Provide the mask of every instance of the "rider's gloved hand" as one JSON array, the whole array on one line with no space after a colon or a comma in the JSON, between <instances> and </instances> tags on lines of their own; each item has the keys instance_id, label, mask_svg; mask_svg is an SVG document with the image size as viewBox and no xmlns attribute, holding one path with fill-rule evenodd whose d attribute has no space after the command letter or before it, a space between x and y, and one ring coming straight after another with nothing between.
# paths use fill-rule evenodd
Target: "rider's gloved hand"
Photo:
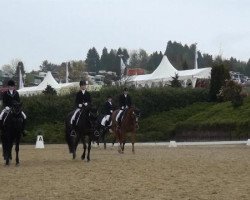
<instances>
[{"instance_id":1,"label":"rider's gloved hand","mask_svg":"<svg viewBox=\"0 0 250 200\"><path fill-rule=\"evenodd\" d=\"M124 106L120 107L123 109L124 109Z\"/></svg>"},{"instance_id":2,"label":"rider's gloved hand","mask_svg":"<svg viewBox=\"0 0 250 200\"><path fill-rule=\"evenodd\" d=\"M127 108L128 108L128 106L124 107Z\"/></svg>"},{"instance_id":3,"label":"rider's gloved hand","mask_svg":"<svg viewBox=\"0 0 250 200\"><path fill-rule=\"evenodd\" d=\"M82 104L79 104L78 107L81 108L82 106Z\"/></svg>"},{"instance_id":4,"label":"rider's gloved hand","mask_svg":"<svg viewBox=\"0 0 250 200\"><path fill-rule=\"evenodd\" d=\"M6 106L5 108L7 111L10 110L10 107Z\"/></svg>"},{"instance_id":5,"label":"rider's gloved hand","mask_svg":"<svg viewBox=\"0 0 250 200\"><path fill-rule=\"evenodd\" d=\"M84 103L85 106L89 105L87 104L89 103Z\"/></svg>"}]
</instances>

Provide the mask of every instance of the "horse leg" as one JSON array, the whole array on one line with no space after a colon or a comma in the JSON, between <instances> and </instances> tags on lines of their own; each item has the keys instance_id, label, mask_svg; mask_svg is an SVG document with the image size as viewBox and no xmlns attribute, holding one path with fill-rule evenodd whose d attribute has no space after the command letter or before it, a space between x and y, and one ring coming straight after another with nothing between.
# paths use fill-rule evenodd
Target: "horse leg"
<instances>
[{"instance_id":1,"label":"horse leg","mask_svg":"<svg viewBox=\"0 0 250 200\"><path fill-rule=\"evenodd\" d=\"M2 154L5 161L6 159L6 155L7 157L6 150L6 139L2 134L1 140L2 138Z\"/></svg>"},{"instance_id":2,"label":"horse leg","mask_svg":"<svg viewBox=\"0 0 250 200\"><path fill-rule=\"evenodd\" d=\"M118 148L118 152L121 153L122 153L122 145L121 134L121 130L117 130L116 134L117 132L116 136L117 134L118 144L119 142Z\"/></svg>"},{"instance_id":3,"label":"horse leg","mask_svg":"<svg viewBox=\"0 0 250 200\"><path fill-rule=\"evenodd\" d=\"M75 146L72 152L73 159L77 158L76 157L76 149Z\"/></svg>"},{"instance_id":4,"label":"horse leg","mask_svg":"<svg viewBox=\"0 0 250 200\"><path fill-rule=\"evenodd\" d=\"M14 143L11 143L10 154L9 159L12 160L12 149L14 145L12 144Z\"/></svg>"},{"instance_id":5,"label":"horse leg","mask_svg":"<svg viewBox=\"0 0 250 200\"><path fill-rule=\"evenodd\" d=\"M8 166L9 166L10 162L11 148L11 146L8 142L5 147L5 165Z\"/></svg>"},{"instance_id":6,"label":"horse leg","mask_svg":"<svg viewBox=\"0 0 250 200\"><path fill-rule=\"evenodd\" d=\"M91 139L89 136L88 141L88 148L87 159L88 163L90 161L90 157L91 145Z\"/></svg>"},{"instance_id":7,"label":"horse leg","mask_svg":"<svg viewBox=\"0 0 250 200\"><path fill-rule=\"evenodd\" d=\"M83 161L85 159L86 151L86 147L87 149L86 144L85 137L84 135L82 139L83 145L84 150L82 155L81 158Z\"/></svg>"},{"instance_id":8,"label":"horse leg","mask_svg":"<svg viewBox=\"0 0 250 200\"><path fill-rule=\"evenodd\" d=\"M124 152L125 142L125 140L122 144L122 152Z\"/></svg>"},{"instance_id":9,"label":"horse leg","mask_svg":"<svg viewBox=\"0 0 250 200\"><path fill-rule=\"evenodd\" d=\"M135 150L134 146L135 140L135 132L132 132L131 135L132 151L132 153L135 154Z\"/></svg>"},{"instance_id":10,"label":"horse leg","mask_svg":"<svg viewBox=\"0 0 250 200\"><path fill-rule=\"evenodd\" d=\"M102 138L103 136L104 149L106 149L106 134L107 132L106 131L104 132Z\"/></svg>"},{"instance_id":11,"label":"horse leg","mask_svg":"<svg viewBox=\"0 0 250 200\"><path fill-rule=\"evenodd\" d=\"M16 155L16 164L18 167L19 163L19 139L16 143L15 147Z\"/></svg>"}]
</instances>

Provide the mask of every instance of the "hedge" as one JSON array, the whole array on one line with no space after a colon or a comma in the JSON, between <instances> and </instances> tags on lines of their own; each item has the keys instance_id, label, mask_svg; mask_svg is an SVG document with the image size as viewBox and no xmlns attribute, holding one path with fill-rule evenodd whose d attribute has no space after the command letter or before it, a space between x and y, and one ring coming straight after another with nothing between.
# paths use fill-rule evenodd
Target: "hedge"
<instances>
[{"instance_id":1,"label":"hedge","mask_svg":"<svg viewBox=\"0 0 250 200\"><path fill-rule=\"evenodd\" d=\"M27 97L22 97L23 107L27 117L27 135L22 142L33 143L37 134L43 134L46 142L56 143L60 143L64 142L64 121L67 114L74 109L75 93L71 92L72 93L63 96L51 95L42 95ZM174 108L181 108L192 104L196 102L203 102L207 101L208 91L203 89L185 89L162 87L163 88L140 89L130 88L129 92L136 107L140 109L143 114L141 120L163 111L168 111ZM91 92L93 104L98 108L101 113L102 107L108 95L113 95L114 105L118 106L118 98L124 88L121 87L105 87L99 91ZM157 131L157 135L155 131L149 131L146 140L154 140L158 137L163 140L167 138L163 135L160 136L161 130ZM144 135L137 134L140 140L145 140ZM143 122L140 127L143 129L144 124Z\"/></svg>"}]
</instances>

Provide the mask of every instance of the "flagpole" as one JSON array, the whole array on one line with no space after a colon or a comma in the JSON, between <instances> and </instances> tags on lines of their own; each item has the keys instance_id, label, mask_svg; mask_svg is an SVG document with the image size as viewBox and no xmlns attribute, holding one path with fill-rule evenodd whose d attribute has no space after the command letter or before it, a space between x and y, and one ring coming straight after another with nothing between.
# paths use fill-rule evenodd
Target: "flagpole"
<instances>
[{"instance_id":1,"label":"flagpole","mask_svg":"<svg viewBox=\"0 0 250 200\"><path fill-rule=\"evenodd\" d=\"M197 43L195 43L195 64L194 69L198 69L198 63L197 58L198 60L197 47Z\"/></svg>"},{"instance_id":2,"label":"flagpole","mask_svg":"<svg viewBox=\"0 0 250 200\"><path fill-rule=\"evenodd\" d=\"M19 89L22 89L24 86L22 78L21 67L19 67Z\"/></svg>"},{"instance_id":3,"label":"flagpole","mask_svg":"<svg viewBox=\"0 0 250 200\"><path fill-rule=\"evenodd\" d=\"M70 62L69 62L67 63L66 64L66 78L65 82L68 83L68 74L69 76L68 69L69 65L70 67Z\"/></svg>"}]
</instances>

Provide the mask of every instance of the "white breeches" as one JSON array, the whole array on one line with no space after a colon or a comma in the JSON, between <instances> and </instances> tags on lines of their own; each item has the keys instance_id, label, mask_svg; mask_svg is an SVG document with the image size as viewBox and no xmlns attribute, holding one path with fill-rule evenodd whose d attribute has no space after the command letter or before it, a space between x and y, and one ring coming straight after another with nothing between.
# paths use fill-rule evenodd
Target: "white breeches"
<instances>
[{"instance_id":1,"label":"white breeches","mask_svg":"<svg viewBox=\"0 0 250 200\"><path fill-rule=\"evenodd\" d=\"M7 110L8 109L4 108L1 113L0 116L0 120L2 120L4 114Z\"/></svg>"},{"instance_id":2,"label":"white breeches","mask_svg":"<svg viewBox=\"0 0 250 200\"><path fill-rule=\"evenodd\" d=\"M119 111L116 117L116 118L117 123L120 116L123 111L124 110L119 110Z\"/></svg>"},{"instance_id":3,"label":"white breeches","mask_svg":"<svg viewBox=\"0 0 250 200\"><path fill-rule=\"evenodd\" d=\"M80 110L80 108L77 108L74 113L72 117L71 116L70 124L73 124L73 122L75 119L76 115Z\"/></svg>"},{"instance_id":4,"label":"white breeches","mask_svg":"<svg viewBox=\"0 0 250 200\"><path fill-rule=\"evenodd\" d=\"M101 122L101 125L105 126L106 122L110 120L111 115L108 115L104 116ZM112 123L112 122L109 124L109 127Z\"/></svg>"}]
</instances>

